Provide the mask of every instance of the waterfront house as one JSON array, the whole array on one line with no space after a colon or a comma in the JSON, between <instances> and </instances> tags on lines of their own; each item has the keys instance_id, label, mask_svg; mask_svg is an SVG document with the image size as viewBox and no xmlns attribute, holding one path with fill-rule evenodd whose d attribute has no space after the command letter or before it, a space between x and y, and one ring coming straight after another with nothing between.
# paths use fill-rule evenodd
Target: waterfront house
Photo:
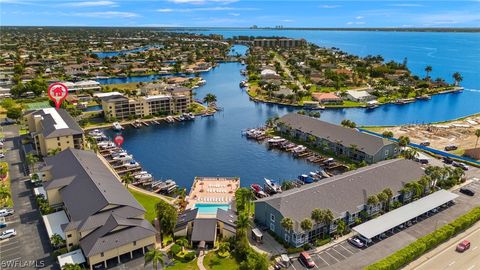
<instances>
[{"instance_id":1,"label":"waterfront house","mask_svg":"<svg viewBox=\"0 0 480 270\"><path fill-rule=\"evenodd\" d=\"M281 133L310 143L322 150L340 156L344 156L356 161L364 161L367 163L372 163L396 157L399 153L399 148L398 144L383 138L360 132L355 129L348 128L333 124L300 114L294 113L290 113L280 118L277 122L277 130Z\"/></svg>"},{"instance_id":2,"label":"waterfront house","mask_svg":"<svg viewBox=\"0 0 480 270\"><path fill-rule=\"evenodd\" d=\"M264 38L262 39L254 39L253 42L253 46L256 47L277 47L288 48L305 46L307 43L305 39L280 38Z\"/></svg>"},{"instance_id":3,"label":"waterfront house","mask_svg":"<svg viewBox=\"0 0 480 270\"><path fill-rule=\"evenodd\" d=\"M401 196L399 192L405 184L419 179L424 173L419 163L410 160L400 159L393 159L382 162L319 181L315 183L292 189L276 195L255 201L255 222L259 225L267 228L291 246L299 247L313 240L327 236L336 231L338 221L343 220L346 224L351 225L355 223L356 219L361 218L363 213L364 218L378 214L381 205L367 205L367 197L381 192L386 188L390 188L394 194L390 202L401 200ZM317 208L324 210L328 209L332 211L334 219L330 225L321 223L315 224L310 231L301 230L300 223L305 219L311 217L312 210ZM283 218L293 219L294 225L292 231L287 231L280 225Z\"/></svg>"},{"instance_id":4,"label":"waterfront house","mask_svg":"<svg viewBox=\"0 0 480 270\"><path fill-rule=\"evenodd\" d=\"M342 98L341 98L333 93L312 93L312 97L316 100L323 104L340 104L343 102Z\"/></svg>"},{"instance_id":5,"label":"waterfront house","mask_svg":"<svg viewBox=\"0 0 480 270\"><path fill-rule=\"evenodd\" d=\"M265 69L262 70L260 75L263 80L281 79L281 76L277 74L274 70L265 68L267 69Z\"/></svg>"},{"instance_id":6,"label":"waterfront house","mask_svg":"<svg viewBox=\"0 0 480 270\"><path fill-rule=\"evenodd\" d=\"M48 108L29 112L24 117L27 123L30 134L33 139L36 153L39 155L46 156L50 151L58 149L63 150L69 148L83 149L84 145L84 135L82 129L66 110L63 109Z\"/></svg>"},{"instance_id":7,"label":"waterfront house","mask_svg":"<svg viewBox=\"0 0 480 270\"><path fill-rule=\"evenodd\" d=\"M367 91L363 90L348 90L347 92L346 90L346 95L347 99L352 101L359 102L366 102L377 99L376 98L376 97L368 93Z\"/></svg>"},{"instance_id":8,"label":"waterfront house","mask_svg":"<svg viewBox=\"0 0 480 270\"><path fill-rule=\"evenodd\" d=\"M117 174L112 171L107 163L93 152L68 148L54 156L43 159L45 163L41 171L45 181L44 185L49 205L55 209L61 209L58 214L67 218L60 219L56 218L46 224L47 228L56 228L61 231L58 234L66 241L66 246L68 251L80 248L91 270L98 267L109 267L144 253L156 243L156 230L148 221L143 218L146 211L134 198L122 184Z\"/></svg>"}]
</instances>

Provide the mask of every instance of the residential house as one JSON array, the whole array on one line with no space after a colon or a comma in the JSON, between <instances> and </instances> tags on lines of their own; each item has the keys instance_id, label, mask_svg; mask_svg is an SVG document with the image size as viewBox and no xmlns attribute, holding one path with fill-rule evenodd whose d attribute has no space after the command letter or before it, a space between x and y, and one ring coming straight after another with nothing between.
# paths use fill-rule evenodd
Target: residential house
<instances>
[{"instance_id":1,"label":"residential house","mask_svg":"<svg viewBox=\"0 0 480 270\"><path fill-rule=\"evenodd\" d=\"M367 91L363 90L347 90L346 93L347 99L352 101L359 102L366 102L371 101L376 99L376 97L368 93Z\"/></svg>"},{"instance_id":2,"label":"residential house","mask_svg":"<svg viewBox=\"0 0 480 270\"><path fill-rule=\"evenodd\" d=\"M333 93L312 93L312 97L316 100L323 104L342 104L343 101L342 98Z\"/></svg>"}]
</instances>

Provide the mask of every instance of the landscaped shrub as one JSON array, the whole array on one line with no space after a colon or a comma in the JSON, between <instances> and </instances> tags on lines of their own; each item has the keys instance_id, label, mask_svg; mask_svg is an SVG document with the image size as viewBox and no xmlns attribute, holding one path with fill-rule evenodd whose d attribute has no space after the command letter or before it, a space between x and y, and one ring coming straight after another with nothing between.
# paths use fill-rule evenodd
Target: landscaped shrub
<instances>
[{"instance_id":1,"label":"landscaped shrub","mask_svg":"<svg viewBox=\"0 0 480 270\"><path fill-rule=\"evenodd\" d=\"M452 237L470 227L478 221L480 220L480 207L476 207L469 212L461 216L450 223L416 240L416 241L385 258L365 268L367 270L394 270L402 267L416 259L425 253L451 238Z\"/></svg>"},{"instance_id":2,"label":"landscaped shrub","mask_svg":"<svg viewBox=\"0 0 480 270\"><path fill-rule=\"evenodd\" d=\"M324 239L319 239L315 240L314 245L317 247L324 245L330 242L331 240L331 238L329 237Z\"/></svg>"},{"instance_id":3,"label":"landscaped shrub","mask_svg":"<svg viewBox=\"0 0 480 270\"><path fill-rule=\"evenodd\" d=\"M172 246L170 250L171 253L175 255L176 254L177 254L182 251L182 247L180 245L176 244L172 245Z\"/></svg>"},{"instance_id":4,"label":"landscaped shrub","mask_svg":"<svg viewBox=\"0 0 480 270\"><path fill-rule=\"evenodd\" d=\"M185 261L192 261L196 256L195 252L190 252L186 254L185 255L184 257Z\"/></svg>"}]
</instances>

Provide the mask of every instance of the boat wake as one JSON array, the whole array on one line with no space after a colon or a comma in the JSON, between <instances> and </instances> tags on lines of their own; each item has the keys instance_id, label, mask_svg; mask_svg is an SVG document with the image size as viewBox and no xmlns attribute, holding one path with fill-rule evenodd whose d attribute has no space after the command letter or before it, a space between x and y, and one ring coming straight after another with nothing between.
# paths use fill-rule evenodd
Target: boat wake
<instances>
[{"instance_id":1,"label":"boat wake","mask_svg":"<svg viewBox=\"0 0 480 270\"><path fill-rule=\"evenodd\" d=\"M479 92L480 94L480 89L476 89L466 88L463 90L473 92Z\"/></svg>"}]
</instances>

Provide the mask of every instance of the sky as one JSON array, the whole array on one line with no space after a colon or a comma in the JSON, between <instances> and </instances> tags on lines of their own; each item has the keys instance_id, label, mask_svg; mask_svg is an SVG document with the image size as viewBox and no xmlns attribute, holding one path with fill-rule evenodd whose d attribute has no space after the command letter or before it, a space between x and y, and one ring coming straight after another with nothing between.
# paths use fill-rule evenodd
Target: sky
<instances>
[{"instance_id":1,"label":"sky","mask_svg":"<svg viewBox=\"0 0 480 270\"><path fill-rule=\"evenodd\" d=\"M367 27L480 27L480 0L462 1L436 1L432 0L414 1L399 1L395 0L379 1L291 1L215 0L120 0L76 1L52 0L47 1L33 0L0 0L0 25L31 26L123 26L158 27L248 27L255 25L262 27L282 26L287 27L356 27L360 28Z\"/></svg>"}]
</instances>

